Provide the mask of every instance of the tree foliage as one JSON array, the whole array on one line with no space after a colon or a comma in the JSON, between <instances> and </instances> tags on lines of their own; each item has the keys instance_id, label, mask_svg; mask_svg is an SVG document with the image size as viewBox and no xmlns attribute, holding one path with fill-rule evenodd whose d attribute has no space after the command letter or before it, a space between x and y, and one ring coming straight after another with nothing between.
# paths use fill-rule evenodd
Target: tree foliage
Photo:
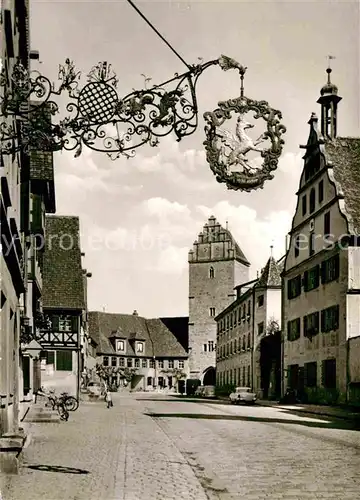
<instances>
[{"instance_id":1,"label":"tree foliage","mask_svg":"<svg viewBox=\"0 0 360 500\"><path fill-rule=\"evenodd\" d=\"M127 382L131 382L134 376L137 374L138 370L135 368L123 367L119 367L105 366L102 364L96 364L96 374L105 382L110 385L113 379L119 375L121 379L125 379Z\"/></svg>"},{"instance_id":2,"label":"tree foliage","mask_svg":"<svg viewBox=\"0 0 360 500\"><path fill-rule=\"evenodd\" d=\"M268 335L272 335L281 330L280 329L279 321L272 317L269 321L266 330L266 334Z\"/></svg>"},{"instance_id":3,"label":"tree foliage","mask_svg":"<svg viewBox=\"0 0 360 500\"><path fill-rule=\"evenodd\" d=\"M163 370L161 371L165 374L173 377L178 381L186 378L186 374L182 369L178 368L168 368L170 369Z\"/></svg>"}]
</instances>

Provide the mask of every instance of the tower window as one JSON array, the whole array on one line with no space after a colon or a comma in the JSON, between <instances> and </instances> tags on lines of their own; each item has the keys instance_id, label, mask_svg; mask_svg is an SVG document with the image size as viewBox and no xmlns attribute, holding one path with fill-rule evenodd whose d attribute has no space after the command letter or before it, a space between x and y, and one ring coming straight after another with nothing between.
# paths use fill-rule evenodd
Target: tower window
<instances>
[{"instance_id":1,"label":"tower window","mask_svg":"<svg viewBox=\"0 0 360 500\"><path fill-rule=\"evenodd\" d=\"M324 184L322 179L319 183L318 188L318 195L319 203L323 203L322 202L324 198Z\"/></svg>"},{"instance_id":2,"label":"tower window","mask_svg":"<svg viewBox=\"0 0 360 500\"><path fill-rule=\"evenodd\" d=\"M313 187L310 192L309 208L309 212L312 213L315 211L315 207L316 197L315 189Z\"/></svg>"},{"instance_id":3,"label":"tower window","mask_svg":"<svg viewBox=\"0 0 360 500\"><path fill-rule=\"evenodd\" d=\"M309 245L309 254L310 256L314 254L315 252L314 245L315 247L315 237L314 233L312 233L310 234Z\"/></svg>"},{"instance_id":4,"label":"tower window","mask_svg":"<svg viewBox=\"0 0 360 500\"><path fill-rule=\"evenodd\" d=\"M307 198L305 194L302 198L302 215L304 216L306 214L307 208Z\"/></svg>"},{"instance_id":5,"label":"tower window","mask_svg":"<svg viewBox=\"0 0 360 500\"><path fill-rule=\"evenodd\" d=\"M324 236L329 236L330 234L330 212L326 212L324 215Z\"/></svg>"},{"instance_id":6,"label":"tower window","mask_svg":"<svg viewBox=\"0 0 360 500\"><path fill-rule=\"evenodd\" d=\"M215 317L216 313L215 312L215 307L210 307L209 312L209 313L211 317Z\"/></svg>"},{"instance_id":7,"label":"tower window","mask_svg":"<svg viewBox=\"0 0 360 500\"><path fill-rule=\"evenodd\" d=\"M212 278L210 279L214 278L214 268L212 267L210 267L209 274L209 278Z\"/></svg>"},{"instance_id":8,"label":"tower window","mask_svg":"<svg viewBox=\"0 0 360 500\"><path fill-rule=\"evenodd\" d=\"M295 238L294 250L294 254L295 258L299 256L299 254L300 246L299 248L300 242L300 235L297 235Z\"/></svg>"}]
</instances>

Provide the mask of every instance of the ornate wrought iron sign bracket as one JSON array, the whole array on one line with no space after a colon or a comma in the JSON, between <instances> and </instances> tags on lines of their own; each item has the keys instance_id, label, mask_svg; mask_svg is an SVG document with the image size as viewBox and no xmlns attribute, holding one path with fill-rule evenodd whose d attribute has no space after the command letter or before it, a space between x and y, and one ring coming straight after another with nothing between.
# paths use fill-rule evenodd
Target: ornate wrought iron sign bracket
<instances>
[{"instance_id":1,"label":"ornate wrought iron sign bracket","mask_svg":"<svg viewBox=\"0 0 360 500\"><path fill-rule=\"evenodd\" d=\"M105 153L113 160L122 156L133 157L137 148L143 145L157 146L161 137L174 133L178 141L194 133L198 126L198 110L196 92L196 85L199 77L210 66L219 65L223 70L238 69L241 80L241 94L239 98L219 103L216 111L204 113L206 139L205 146L210 167L220 182L225 182L228 188L249 191L263 186L265 180L273 178L272 171L276 169L283 143L281 135L286 129L280 123L281 113L270 108L266 101L254 101L243 96L243 80L246 68L230 58L222 55L219 59L191 66L186 73L176 75L162 84L140 90L135 90L124 97L119 97L116 91L118 80L110 65L105 62L97 64L87 76L87 82L81 89L80 82L81 73L75 70L73 62L67 59L64 65L59 67L59 85L56 89L49 79L37 72L28 73L19 61L15 65L9 80L3 68L0 77L0 105L1 109L0 130L1 154L13 154L19 151L27 153L32 150L44 151L73 150L76 158L81 154L83 146ZM252 110L255 114L254 119L263 118L267 124L267 129L260 140L271 139L271 148L264 150L256 149L259 142L255 142L244 132L248 125L243 116ZM218 128L231 116L232 111L239 114L235 136ZM250 151L260 151L264 166L253 169L245 155ZM60 109L59 96L66 93L69 99L64 110ZM52 118L57 113L61 117L58 123L53 123ZM241 172L230 172L229 168L235 166L241 168Z\"/></svg>"}]
</instances>

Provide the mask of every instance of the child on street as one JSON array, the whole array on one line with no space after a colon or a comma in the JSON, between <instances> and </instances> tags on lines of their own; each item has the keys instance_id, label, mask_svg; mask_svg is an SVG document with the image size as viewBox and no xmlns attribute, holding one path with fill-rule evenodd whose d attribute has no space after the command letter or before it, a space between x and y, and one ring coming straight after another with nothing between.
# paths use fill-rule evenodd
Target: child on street
<instances>
[{"instance_id":1,"label":"child on street","mask_svg":"<svg viewBox=\"0 0 360 500\"><path fill-rule=\"evenodd\" d=\"M113 407L112 395L111 394L110 390L107 388L106 387L105 400L107 404L107 407L108 409L112 407Z\"/></svg>"}]
</instances>

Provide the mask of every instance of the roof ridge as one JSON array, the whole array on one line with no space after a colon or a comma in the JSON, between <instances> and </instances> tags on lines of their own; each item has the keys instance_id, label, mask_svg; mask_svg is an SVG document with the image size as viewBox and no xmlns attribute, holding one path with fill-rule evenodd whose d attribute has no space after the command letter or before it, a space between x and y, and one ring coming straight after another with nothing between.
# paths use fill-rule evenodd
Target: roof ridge
<instances>
[{"instance_id":1,"label":"roof ridge","mask_svg":"<svg viewBox=\"0 0 360 500\"><path fill-rule=\"evenodd\" d=\"M76 215L68 215L50 214L46 214L46 218L53 218L51 219L60 218L69 218L76 219L80 220L80 217Z\"/></svg>"}]
</instances>

